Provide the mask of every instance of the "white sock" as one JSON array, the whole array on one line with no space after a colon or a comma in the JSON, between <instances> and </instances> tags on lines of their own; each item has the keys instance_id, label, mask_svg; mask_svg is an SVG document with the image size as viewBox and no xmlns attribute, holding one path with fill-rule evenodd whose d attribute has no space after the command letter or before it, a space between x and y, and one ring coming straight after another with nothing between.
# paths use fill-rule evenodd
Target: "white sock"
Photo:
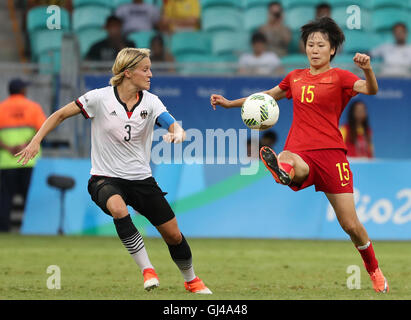
<instances>
[{"instance_id":1,"label":"white sock","mask_svg":"<svg viewBox=\"0 0 411 320\"><path fill-rule=\"evenodd\" d=\"M195 279L196 277L193 266L191 266L187 269L183 269L185 270L179 268L180 271L183 277L186 282L189 282Z\"/></svg>"},{"instance_id":2,"label":"white sock","mask_svg":"<svg viewBox=\"0 0 411 320\"><path fill-rule=\"evenodd\" d=\"M140 268L143 273L144 269L150 268L154 269L150 261L146 250L145 247L142 247L137 253L131 254L136 263Z\"/></svg>"}]
</instances>

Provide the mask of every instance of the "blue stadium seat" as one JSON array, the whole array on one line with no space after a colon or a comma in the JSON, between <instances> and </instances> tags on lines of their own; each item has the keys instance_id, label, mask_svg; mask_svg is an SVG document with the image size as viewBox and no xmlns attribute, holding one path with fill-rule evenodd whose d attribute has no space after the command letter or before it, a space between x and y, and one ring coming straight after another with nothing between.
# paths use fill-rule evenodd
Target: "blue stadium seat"
<instances>
[{"instance_id":1,"label":"blue stadium seat","mask_svg":"<svg viewBox=\"0 0 411 320\"><path fill-rule=\"evenodd\" d=\"M281 62L286 72L287 73L288 73L295 69L301 69L306 68L310 65L309 64L307 57L305 54L291 54L281 58Z\"/></svg>"},{"instance_id":2,"label":"blue stadium seat","mask_svg":"<svg viewBox=\"0 0 411 320\"><path fill-rule=\"evenodd\" d=\"M36 30L47 29L47 23L50 18L54 12L50 11L48 14L47 10L48 6L38 6L40 7L35 7L30 10L27 15L27 21L26 19L27 27L27 32L31 33ZM70 17L68 12L65 8L60 8L60 17L61 29L66 30L70 29ZM53 18L49 22L53 24L57 22Z\"/></svg>"},{"instance_id":3,"label":"blue stadium seat","mask_svg":"<svg viewBox=\"0 0 411 320\"><path fill-rule=\"evenodd\" d=\"M86 56L90 48L96 43L106 38L107 37L107 33L104 29L98 28L96 29L87 29L77 33L77 38L79 43L80 49L80 53L83 58Z\"/></svg>"},{"instance_id":4,"label":"blue stadium seat","mask_svg":"<svg viewBox=\"0 0 411 320\"><path fill-rule=\"evenodd\" d=\"M345 30L345 36L346 40L343 47L345 53L357 53L355 52L367 53L373 48L377 45L376 35L371 32L365 32L361 30Z\"/></svg>"},{"instance_id":5,"label":"blue stadium seat","mask_svg":"<svg viewBox=\"0 0 411 320\"><path fill-rule=\"evenodd\" d=\"M100 6L110 8L112 7L112 0L73 0L73 5L74 9L85 6Z\"/></svg>"},{"instance_id":6,"label":"blue stadium seat","mask_svg":"<svg viewBox=\"0 0 411 320\"><path fill-rule=\"evenodd\" d=\"M129 4L133 2L133 0L112 0L111 3L113 9L114 7L114 9L124 4ZM146 2L148 1L143 1Z\"/></svg>"},{"instance_id":7,"label":"blue stadium seat","mask_svg":"<svg viewBox=\"0 0 411 320\"><path fill-rule=\"evenodd\" d=\"M293 31L299 30L301 27L309 21L313 19L315 12L315 11L314 7L304 6L299 6L301 7L297 7L290 9L288 9L285 16L285 22L288 27Z\"/></svg>"},{"instance_id":8,"label":"blue stadium seat","mask_svg":"<svg viewBox=\"0 0 411 320\"><path fill-rule=\"evenodd\" d=\"M372 1L356 0L333 0L332 3L329 3L332 5L332 9L333 11L335 7L344 7L346 8L352 5L356 5L360 7L362 9L371 9L372 7Z\"/></svg>"},{"instance_id":9,"label":"blue stadium seat","mask_svg":"<svg viewBox=\"0 0 411 320\"><path fill-rule=\"evenodd\" d=\"M51 50L40 55L38 60L39 66L40 71L39 69L40 74L55 74L59 73L61 66L61 51L59 50Z\"/></svg>"},{"instance_id":10,"label":"blue stadium seat","mask_svg":"<svg viewBox=\"0 0 411 320\"><path fill-rule=\"evenodd\" d=\"M202 10L213 7L229 7L242 9L242 1L236 0L201 0L201 2L200 2Z\"/></svg>"},{"instance_id":11,"label":"blue stadium seat","mask_svg":"<svg viewBox=\"0 0 411 320\"><path fill-rule=\"evenodd\" d=\"M266 6L255 6L253 7L245 10L244 15L244 24L245 30L250 31L254 31L267 22L268 15L267 8Z\"/></svg>"},{"instance_id":12,"label":"blue stadium seat","mask_svg":"<svg viewBox=\"0 0 411 320\"><path fill-rule=\"evenodd\" d=\"M186 55L181 55L176 58L176 61L180 63L186 63L183 65L178 67L178 73L186 75L197 74L227 74L232 73L236 71L236 63L238 59L236 56L231 55L217 56L210 54L184 54ZM200 65L204 63L206 65ZM230 65L226 63L232 63Z\"/></svg>"},{"instance_id":13,"label":"blue stadium seat","mask_svg":"<svg viewBox=\"0 0 411 320\"><path fill-rule=\"evenodd\" d=\"M194 54L208 54L210 51L210 40L207 34L200 32L179 32L172 35L171 41L171 51L177 58L179 55Z\"/></svg>"},{"instance_id":14,"label":"blue stadium seat","mask_svg":"<svg viewBox=\"0 0 411 320\"><path fill-rule=\"evenodd\" d=\"M59 50L61 49L62 39L65 31L61 30L49 30L40 30L35 32L30 35L30 40L32 56L36 62L39 58L42 54L45 54L51 51Z\"/></svg>"},{"instance_id":15,"label":"blue stadium seat","mask_svg":"<svg viewBox=\"0 0 411 320\"><path fill-rule=\"evenodd\" d=\"M313 8L320 3L321 3L325 2L321 0L283 0L282 3L283 5L287 10L296 7L301 7L301 6L305 7L309 7Z\"/></svg>"},{"instance_id":16,"label":"blue stadium seat","mask_svg":"<svg viewBox=\"0 0 411 320\"><path fill-rule=\"evenodd\" d=\"M373 0L372 3L374 9L387 8L404 8L404 9L408 8L409 4L409 1L407 0Z\"/></svg>"},{"instance_id":17,"label":"blue stadium seat","mask_svg":"<svg viewBox=\"0 0 411 320\"><path fill-rule=\"evenodd\" d=\"M202 11L202 30L211 32L218 31L238 31L243 29L242 25L243 23L242 14L240 10L224 7L213 7Z\"/></svg>"},{"instance_id":18,"label":"blue stadium seat","mask_svg":"<svg viewBox=\"0 0 411 320\"><path fill-rule=\"evenodd\" d=\"M293 31L292 33L292 37L288 47L288 50L289 54L301 53L300 52L300 45L301 35L300 31Z\"/></svg>"},{"instance_id":19,"label":"blue stadium seat","mask_svg":"<svg viewBox=\"0 0 411 320\"><path fill-rule=\"evenodd\" d=\"M351 15L351 14L347 13L347 7L345 6L338 6L332 8L332 17L341 28L345 29L349 29L347 25L347 21L348 21ZM371 30L370 11L366 9L361 9L360 14L360 28L368 31ZM357 23L357 21L352 21L353 23Z\"/></svg>"},{"instance_id":20,"label":"blue stadium seat","mask_svg":"<svg viewBox=\"0 0 411 320\"><path fill-rule=\"evenodd\" d=\"M156 33L155 31L142 31L138 32L133 32L128 35L128 39L134 42L135 46L139 48L150 48L150 42L152 38Z\"/></svg>"},{"instance_id":21,"label":"blue stadium seat","mask_svg":"<svg viewBox=\"0 0 411 320\"><path fill-rule=\"evenodd\" d=\"M351 71L353 71L357 68L354 62L353 61L354 54L348 53L347 54L343 53L340 53L336 55L331 63L332 67L337 67Z\"/></svg>"},{"instance_id":22,"label":"blue stadium seat","mask_svg":"<svg viewBox=\"0 0 411 320\"><path fill-rule=\"evenodd\" d=\"M90 6L85 7L76 8L73 12L73 28L76 32L82 29L93 28L102 28L105 24L107 18L111 13L111 9L104 7Z\"/></svg>"},{"instance_id":23,"label":"blue stadium seat","mask_svg":"<svg viewBox=\"0 0 411 320\"><path fill-rule=\"evenodd\" d=\"M250 43L250 35L245 32L232 32L226 31L228 32L220 32L213 35L212 40L212 53L217 56L226 56L230 55L233 56L237 56L244 52L250 51L251 46Z\"/></svg>"},{"instance_id":24,"label":"blue stadium seat","mask_svg":"<svg viewBox=\"0 0 411 320\"><path fill-rule=\"evenodd\" d=\"M411 17L407 10L405 10L398 8L381 8L375 10L372 14L372 26L374 30L378 32L388 30L390 30L395 23L401 22L410 24Z\"/></svg>"},{"instance_id":25,"label":"blue stadium seat","mask_svg":"<svg viewBox=\"0 0 411 320\"><path fill-rule=\"evenodd\" d=\"M260 7L262 6L266 8L267 10L268 5L272 2L274 1L270 0L244 0L244 5L243 5L245 9L247 9L255 7Z\"/></svg>"}]
</instances>

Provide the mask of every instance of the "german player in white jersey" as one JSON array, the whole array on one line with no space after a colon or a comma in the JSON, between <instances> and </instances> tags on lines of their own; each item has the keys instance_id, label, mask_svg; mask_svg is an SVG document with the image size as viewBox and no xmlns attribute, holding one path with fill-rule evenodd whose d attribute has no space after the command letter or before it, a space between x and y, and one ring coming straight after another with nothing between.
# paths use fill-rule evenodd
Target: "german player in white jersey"
<instances>
[{"instance_id":1,"label":"german player in white jersey","mask_svg":"<svg viewBox=\"0 0 411 320\"><path fill-rule=\"evenodd\" d=\"M17 154L18 160L24 165L38 153L41 142L46 135L66 119L80 113L86 118L91 120L91 157L92 165L88 188L91 198L104 212L112 217L119 237L141 270L144 278L144 289L149 290L159 286L159 279L150 261L141 236L132 221L127 208L128 204L149 220L157 229L168 246L171 257L183 275L185 288L190 292L204 294L211 294L211 292L194 272L190 247L179 229L174 213L164 197L165 193L160 188L152 175L149 163L154 128L155 124L168 129L168 133L162 137L166 142L181 143L185 138L185 132L170 114L157 96L148 92L152 75L151 71L150 50L146 49L125 48L119 52L112 68L113 76L110 80L110 86L90 91L58 110L49 117L27 147Z\"/></svg>"}]
</instances>

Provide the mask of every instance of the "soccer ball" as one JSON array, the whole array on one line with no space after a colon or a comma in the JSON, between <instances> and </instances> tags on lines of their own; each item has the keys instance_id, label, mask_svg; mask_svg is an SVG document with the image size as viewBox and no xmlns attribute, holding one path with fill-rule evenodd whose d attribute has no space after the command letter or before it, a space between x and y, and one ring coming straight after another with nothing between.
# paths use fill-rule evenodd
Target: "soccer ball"
<instances>
[{"instance_id":1,"label":"soccer ball","mask_svg":"<svg viewBox=\"0 0 411 320\"><path fill-rule=\"evenodd\" d=\"M260 130L260 131L268 129L275 125L278 120L279 114L279 108L277 102L269 95L261 92L259 93L255 93L249 96L245 101L242 106L241 111L241 116L243 121L245 125L251 129Z\"/></svg>"}]
</instances>

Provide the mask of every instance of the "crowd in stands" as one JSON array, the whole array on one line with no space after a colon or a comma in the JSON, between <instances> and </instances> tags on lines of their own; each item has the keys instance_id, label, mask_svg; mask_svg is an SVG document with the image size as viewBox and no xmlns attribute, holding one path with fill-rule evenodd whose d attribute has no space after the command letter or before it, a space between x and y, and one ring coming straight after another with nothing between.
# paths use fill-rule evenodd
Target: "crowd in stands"
<instances>
[{"instance_id":1,"label":"crowd in stands","mask_svg":"<svg viewBox=\"0 0 411 320\"><path fill-rule=\"evenodd\" d=\"M376 23L356 31L345 26L347 13L334 6L332 2L287 0L270 2L266 0L256 1L247 0L239 1L187 0L112 0L27 0L27 11L33 10L36 6L57 5L65 9L71 14L73 22L72 28L79 34L84 31L75 22L80 10L89 3L94 6L108 2L111 6L100 26L100 31L87 38L88 44L79 44L85 48L82 57L87 60L112 61L119 50L127 46L149 47L153 50L152 55L153 62L205 62L210 61L238 63L237 72L241 74L257 74L262 75L283 74L289 70L285 66L288 61L295 61L291 57L303 62L305 50L299 35L299 27L309 20L325 16L333 17L346 33L347 46L340 51L349 63L349 57L360 51L367 53L382 64L381 74L391 76L411 76L411 46L408 34L408 21L403 21L405 16L401 15L396 19L390 17L391 24L386 23L382 33ZM207 34L209 42L205 49L193 43L192 48L189 40L186 44L186 54L177 53L173 48L174 35L183 32L199 34L197 42L204 38L200 34ZM223 48L218 47L221 42L216 41L216 34L227 34L227 44L231 34L235 42L235 48ZM394 5L396 1L386 1L387 10L402 10ZM363 11L368 13L380 10L367 6ZM165 68L164 71L176 71L176 68ZM241 13L243 18L237 21L237 13ZM361 13L365 24L367 15ZM240 31L235 32L234 28L244 28ZM411 12L408 6L404 12ZM91 28L86 24L83 28ZM345 14L342 19L341 11ZM381 4L385 1L376 1Z\"/></svg>"}]
</instances>

